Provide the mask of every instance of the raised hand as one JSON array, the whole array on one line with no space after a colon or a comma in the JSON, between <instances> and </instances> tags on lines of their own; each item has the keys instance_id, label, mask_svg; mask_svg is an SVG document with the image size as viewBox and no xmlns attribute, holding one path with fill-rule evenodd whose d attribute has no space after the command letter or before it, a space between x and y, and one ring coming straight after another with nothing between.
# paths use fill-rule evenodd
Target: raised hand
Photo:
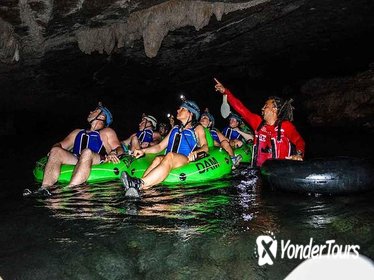
<instances>
[{"instance_id":1,"label":"raised hand","mask_svg":"<svg viewBox=\"0 0 374 280\"><path fill-rule=\"evenodd\" d=\"M218 91L223 94L225 92L225 88L215 77L214 79L215 83L216 81L215 90Z\"/></svg>"}]
</instances>

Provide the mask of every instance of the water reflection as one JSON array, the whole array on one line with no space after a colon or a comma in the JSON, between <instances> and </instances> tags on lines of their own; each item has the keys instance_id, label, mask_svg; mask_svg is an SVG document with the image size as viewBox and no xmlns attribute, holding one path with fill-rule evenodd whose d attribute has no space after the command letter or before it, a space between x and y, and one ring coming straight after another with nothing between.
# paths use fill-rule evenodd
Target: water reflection
<instances>
[{"instance_id":1,"label":"water reflection","mask_svg":"<svg viewBox=\"0 0 374 280\"><path fill-rule=\"evenodd\" d=\"M38 201L38 206L47 207L54 218L65 220L91 220L96 222L95 227L89 229L90 234L105 234L110 228L110 232L118 230L130 225L134 225L145 230L163 233L175 233L184 238L209 233L235 234L241 232L249 232L253 234L260 234L269 231L286 236L294 236L294 232L309 230L310 235L320 235L322 229L329 229L346 233L361 227L364 233L371 231L371 227L362 227L357 219L352 219L352 208L347 208L347 203L351 205L355 198L337 197L324 196L320 197L304 196L267 191L259 179L255 170L243 168L235 173L234 178L199 186L159 186L142 194L141 200L130 200L124 197L121 184L117 182L86 185L75 188L68 188L59 186L52 190L53 194L52 198ZM354 211L357 213L367 205L367 198L358 196L360 202Z\"/></svg>"},{"instance_id":2,"label":"water reflection","mask_svg":"<svg viewBox=\"0 0 374 280\"><path fill-rule=\"evenodd\" d=\"M38 206L47 207L51 212L54 218L66 220L93 220L102 224L95 229L106 229L110 226L115 227L120 227L124 224L135 224L147 230L171 233L177 233L183 236L188 236L211 232L224 232L252 230L254 220L264 223L261 227L273 230L276 228L274 220L268 213L259 210L262 204L256 188L256 174L246 172L238 173L234 179L217 181L206 185L182 186L160 186L143 193L141 200L132 200L125 197L120 183L116 182L85 185L74 188L69 188L62 186L57 186L52 190L53 196L48 199L38 200Z\"/></svg>"},{"instance_id":3,"label":"water reflection","mask_svg":"<svg viewBox=\"0 0 374 280\"><path fill-rule=\"evenodd\" d=\"M41 205L45 206L51 210L53 216L57 218L68 219L83 219L106 220L115 219L116 215L118 215L118 206L120 202L116 199L118 186L113 184L108 184L104 185L84 185L74 188L70 188L62 186L56 186L52 191L53 195L51 198L40 200Z\"/></svg>"},{"instance_id":4,"label":"water reflection","mask_svg":"<svg viewBox=\"0 0 374 280\"><path fill-rule=\"evenodd\" d=\"M84 275L93 280L96 274L106 278L110 275L114 278L145 279L196 279L261 279L284 278L301 260L280 260L276 266L264 268L258 266L254 250L257 236L272 231L278 239L291 240L296 244L307 244L310 238L321 244L328 240L334 239L338 244L357 244L361 246L363 254L374 257L373 220L374 207L371 202L373 195L350 197L316 197L273 192L266 189L258 178L256 171L243 168L235 173L234 178L200 186L177 186L171 187L159 186L143 194L141 200L130 200L124 197L122 187L119 183L93 184L71 189L60 186L52 190L54 195L51 199L37 200L38 210L48 209L50 216L62 229L55 233L55 224L46 236L51 239L51 248L46 249L48 255L52 254L58 262L62 255L74 260L82 258L82 264L71 261L63 267L62 275ZM63 252L54 254L56 245ZM39 270L49 275L45 268L40 266ZM39 253L35 254L35 258L45 258ZM107 271L108 267L114 266L113 270ZM79 257L84 252L85 258Z\"/></svg>"}]
</instances>

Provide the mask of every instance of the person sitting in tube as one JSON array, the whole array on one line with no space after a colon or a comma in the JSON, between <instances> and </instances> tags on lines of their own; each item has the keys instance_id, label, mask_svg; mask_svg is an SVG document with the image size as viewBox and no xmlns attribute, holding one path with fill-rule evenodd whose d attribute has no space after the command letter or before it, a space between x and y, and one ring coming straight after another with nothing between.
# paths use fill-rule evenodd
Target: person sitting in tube
<instances>
[{"instance_id":1,"label":"person sitting in tube","mask_svg":"<svg viewBox=\"0 0 374 280\"><path fill-rule=\"evenodd\" d=\"M49 190L57 181L60 174L62 164L76 165L72 177L68 186L77 186L83 183L88 179L92 165L107 162L119 163L119 156L124 153L119 140L115 131L109 127L113 120L111 112L99 102L98 106L88 114L87 120L90 126L88 129L75 129L63 140L53 145L48 155L48 159L45 168L41 187L35 193L25 188L23 196L35 195L46 196L52 195Z\"/></svg>"},{"instance_id":2,"label":"person sitting in tube","mask_svg":"<svg viewBox=\"0 0 374 280\"><path fill-rule=\"evenodd\" d=\"M241 156L239 154L238 156L234 155L233 149L230 145L229 141L219 130L214 127L215 121L215 120L213 116L209 111L207 107L202 115L201 114L200 120L200 124L204 127L208 129L209 129L211 135L214 141L214 146L218 147L222 147L230 156L233 162L233 169L235 169L239 164L241 160Z\"/></svg>"},{"instance_id":3,"label":"person sitting in tube","mask_svg":"<svg viewBox=\"0 0 374 280\"><path fill-rule=\"evenodd\" d=\"M130 137L120 143L124 144L125 150L130 150L132 154L132 152L137 149L145 148L156 144L161 141L161 136L159 132L155 131L157 126L157 122L156 118L151 115L147 115L143 113L142 118L139 124L139 130L135 133L133 133Z\"/></svg>"},{"instance_id":4,"label":"person sitting in tube","mask_svg":"<svg viewBox=\"0 0 374 280\"><path fill-rule=\"evenodd\" d=\"M167 124L165 123L161 123L160 122L158 131L161 137L162 140L168 133L169 131L169 128Z\"/></svg>"},{"instance_id":5,"label":"person sitting in tube","mask_svg":"<svg viewBox=\"0 0 374 280\"><path fill-rule=\"evenodd\" d=\"M241 130L240 126L241 126L243 122L241 118L241 117L234 113L230 113L229 118L229 125L225 127L222 131L223 135L227 138L228 138L230 142L230 146L234 148L238 148L242 146L244 142L245 143L251 141L255 138L254 137L252 133Z\"/></svg>"},{"instance_id":6,"label":"person sitting in tube","mask_svg":"<svg viewBox=\"0 0 374 280\"><path fill-rule=\"evenodd\" d=\"M167 135L170 129L170 128L174 127L175 123L174 116L171 114L167 114L167 117L169 121L169 124L164 123L160 123L159 126L159 132L161 136L162 139L161 140L165 138Z\"/></svg>"},{"instance_id":7,"label":"person sitting in tube","mask_svg":"<svg viewBox=\"0 0 374 280\"><path fill-rule=\"evenodd\" d=\"M165 138L159 143L153 146L134 150L133 155L137 158L149 153L158 153L166 149L165 155L157 156L145 172L142 179L130 177L126 172L122 172L121 179L126 192L126 196L135 197L139 196L139 189L147 189L162 182L168 175L172 169L180 167L198 159L198 156L203 152L208 153L208 148L204 128L200 125L195 125L200 115L200 110L198 106L194 101L188 100L182 95L182 103L177 111L176 119L181 123L173 127Z\"/></svg>"}]
</instances>

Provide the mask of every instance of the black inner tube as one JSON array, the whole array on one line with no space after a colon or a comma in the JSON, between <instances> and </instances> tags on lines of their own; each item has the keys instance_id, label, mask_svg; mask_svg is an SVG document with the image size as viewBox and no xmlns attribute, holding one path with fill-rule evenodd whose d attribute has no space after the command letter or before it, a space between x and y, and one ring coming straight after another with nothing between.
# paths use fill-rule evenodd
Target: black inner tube
<instances>
[{"instance_id":1,"label":"black inner tube","mask_svg":"<svg viewBox=\"0 0 374 280\"><path fill-rule=\"evenodd\" d=\"M373 160L365 159L361 159L350 157L336 157L332 158L321 158L304 161L280 160L269 160L265 162L261 168L261 174L266 185L269 185L272 189L295 192L304 193L339 194L344 194L360 192L371 190L374 188L373 172L374 168Z\"/></svg>"}]
</instances>

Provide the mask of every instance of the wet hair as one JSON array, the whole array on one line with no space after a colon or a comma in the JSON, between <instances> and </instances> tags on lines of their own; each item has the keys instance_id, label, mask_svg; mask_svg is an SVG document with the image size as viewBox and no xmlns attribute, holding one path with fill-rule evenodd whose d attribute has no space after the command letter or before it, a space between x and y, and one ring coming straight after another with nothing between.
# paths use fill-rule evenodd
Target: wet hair
<instances>
[{"instance_id":1,"label":"wet hair","mask_svg":"<svg viewBox=\"0 0 374 280\"><path fill-rule=\"evenodd\" d=\"M274 105L277 109L278 122L279 121L285 121L283 120L293 121L293 112L294 108L291 103L293 102L293 99L292 98L286 101L285 101L281 98L277 96L271 96L267 99L269 100L273 100Z\"/></svg>"}]
</instances>

